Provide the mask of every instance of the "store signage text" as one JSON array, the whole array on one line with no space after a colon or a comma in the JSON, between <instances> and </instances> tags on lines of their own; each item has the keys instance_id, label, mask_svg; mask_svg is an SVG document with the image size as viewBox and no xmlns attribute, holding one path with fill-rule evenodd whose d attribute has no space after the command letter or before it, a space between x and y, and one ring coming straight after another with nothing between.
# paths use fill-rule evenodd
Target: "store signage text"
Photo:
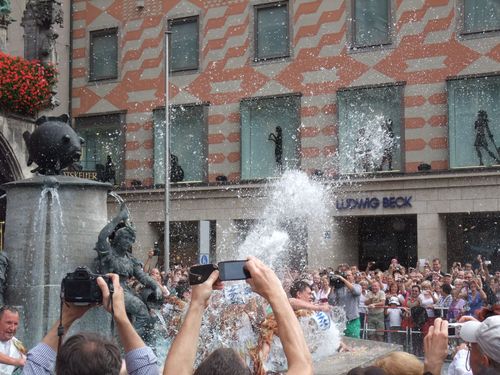
<instances>
[{"instance_id":1,"label":"store signage text","mask_svg":"<svg viewBox=\"0 0 500 375\"><path fill-rule=\"evenodd\" d=\"M370 209L376 209L381 206L384 208L411 208L412 206L411 199L412 201L412 196L401 196L395 197L392 196L388 197L384 197L380 199L376 197L356 198L351 198L337 199L336 204L337 210Z\"/></svg>"},{"instance_id":2,"label":"store signage text","mask_svg":"<svg viewBox=\"0 0 500 375\"><path fill-rule=\"evenodd\" d=\"M97 180L97 173L96 171L88 170L83 170L81 171L63 171L63 175L87 179L92 180Z\"/></svg>"}]
</instances>

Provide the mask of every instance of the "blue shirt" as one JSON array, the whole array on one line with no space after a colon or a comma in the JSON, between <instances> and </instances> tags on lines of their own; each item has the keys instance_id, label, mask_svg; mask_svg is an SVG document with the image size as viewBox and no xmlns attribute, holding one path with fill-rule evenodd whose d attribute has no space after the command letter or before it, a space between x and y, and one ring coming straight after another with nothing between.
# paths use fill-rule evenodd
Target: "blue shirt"
<instances>
[{"instance_id":1,"label":"blue shirt","mask_svg":"<svg viewBox=\"0 0 500 375\"><path fill-rule=\"evenodd\" d=\"M56 353L51 347L44 343L40 343L28 352L26 364L23 369L23 373L27 375L36 375L53 374L56 357ZM159 369L157 365L157 358L150 347L145 346L126 352L125 359L128 374L135 375L159 375Z\"/></svg>"}]
</instances>

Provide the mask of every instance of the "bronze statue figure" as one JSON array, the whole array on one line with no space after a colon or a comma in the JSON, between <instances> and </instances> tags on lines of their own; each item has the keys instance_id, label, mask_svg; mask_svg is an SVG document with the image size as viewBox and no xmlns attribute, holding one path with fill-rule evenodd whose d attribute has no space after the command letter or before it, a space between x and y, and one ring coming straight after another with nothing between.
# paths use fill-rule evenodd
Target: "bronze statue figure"
<instances>
[{"instance_id":1,"label":"bronze statue figure","mask_svg":"<svg viewBox=\"0 0 500 375\"><path fill-rule=\"evenodd\" d=\"M283 168L282 162L283 150L283 138L282 129L279 125L275 129L276 133L270 133L268 137L268 140L274 142L275 146L275 159L276 165L279 171L281 172Z\"/></svg>"},{"instance_id":2,"label":"bronze statue figure","mask_svg":"<svg viewBox=\"0 0 500 375\"><path fill-rule=\"evenodd\" d=\"M178 158L175 154L170 154L170 181L175 183L176 182L180 182L184 180L184 172L182 168L179 164Z\"/></svg>"},{"instance_id":3,"label":"bronze statue figure","mask_svg":"<svg viewBox=\"0 0 500 375\"><path fill-rule=\"evenodd\" d=\"M125 304L127 313L138 333L142 336L145 334L145 328L151 319L146 304L128 287L127 282L129 278L134 277L142 284L153 291L157 300L162 299L162 292L158 284L147 273L143 271L142 265L131 253L131 249L136 237L136 231L129 223L129 212L125 204L122 202L119 213L100 231L95 249L99 255L94 262L94 271L101 274L110 273L117 273L120 277L120 282L125 292ZM116 229L118 225L120 228Z\"/></svg>"},{"instance_id":4,"label":"bronze statue figure","mask_svg":"<svg viewBox=\"0 0 500 375\"><path fill-rule=\"evenodd\" d=\"M379 171L383 170L384 165L387 161L388 170L391 171L392 169L393 152L394 146L394 140L395 136L393 128L393 123L392 119L388 119L383 122L382 128L384 136L383 139L383 143L384 149L381 164L380 162Z\"/></svg>"},{"instance_id":5,"label":"bronze statue figure","mask_svg":"<svg viewBox=\"0 0 500 375\"><path fill-rule=\"evenodd\" d=\"M489 122L487 112L484 110L479 110L478 113L477 118L474 124L474 128L476 136L475 137L474 147L478 156L480 165L484 165L481 150L482 147L496 163L500 164L498 148L496 146L493 136L489 127ZM496 155L489 149L486 134L487 134L497 154Z\"/></svg>"},{"instance_id":6,"label":"bronze statue figure","mask_svg":"<svg viewBox=\"0 0 500 375\"><path fill-rule=\"evenodd\" d=\"M111 158L111 155L108 155L106 165L100 164L96 164L96 168L97 180L103 182L109 182L113 181L113 184L116 184L116 173L114 164Z\"/></svg>"},{"instance_id":7,"label":"bronze statue figure","mask_svg":"<svg viewBox=\"0 0 500 375\"><path fill-rule=\"evenodd\" d=\"M4 305L4 294L6 287L7 277L7 273L9 264L9 260L5 252L4 251L0 251L0 306Z\"/></svg>"}]
</instances>

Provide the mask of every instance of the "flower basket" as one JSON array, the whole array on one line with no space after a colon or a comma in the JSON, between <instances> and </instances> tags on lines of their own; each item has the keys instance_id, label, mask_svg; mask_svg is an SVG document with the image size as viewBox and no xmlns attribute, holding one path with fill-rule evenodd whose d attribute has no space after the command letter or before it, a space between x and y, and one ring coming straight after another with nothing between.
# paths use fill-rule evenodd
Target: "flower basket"
<instances>
[{"instance_id":1,"label":"flower basket","mask_svg":"<svg viewBox=\"0 0 500 375\"><path fill-rule=\"evenodd\" d=\"M45 66L36 60L29 61L23 58L13 56L0 52L0 110L7 112L30 116L34 116L39 111L51 107L51 99L53 95L53 89L57 81L57 71L53 65Z\"/></svg>"}]
</instances>

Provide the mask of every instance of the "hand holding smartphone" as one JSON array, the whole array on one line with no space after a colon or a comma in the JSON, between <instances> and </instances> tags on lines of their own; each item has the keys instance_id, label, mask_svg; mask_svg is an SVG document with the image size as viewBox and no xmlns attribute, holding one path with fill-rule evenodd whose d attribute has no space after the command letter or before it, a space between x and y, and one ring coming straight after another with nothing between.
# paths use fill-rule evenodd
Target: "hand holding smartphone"
<instances>
[{"instance_id":1,"label":"hand holding smartphone","mask_svg":"<svg viewBox=\"0 0 500 375\"><path fill-rule=\"evenodd\" d=\"M246 260L234 260L232 261L224 261L217 264L197 265L191 267L189 273L189 281L190 285L200 284L207 280L212 272L217 269L219 270L219 281L245 280L251 278L250 273L245 268Z\"/></svg>"}]
</instances>

